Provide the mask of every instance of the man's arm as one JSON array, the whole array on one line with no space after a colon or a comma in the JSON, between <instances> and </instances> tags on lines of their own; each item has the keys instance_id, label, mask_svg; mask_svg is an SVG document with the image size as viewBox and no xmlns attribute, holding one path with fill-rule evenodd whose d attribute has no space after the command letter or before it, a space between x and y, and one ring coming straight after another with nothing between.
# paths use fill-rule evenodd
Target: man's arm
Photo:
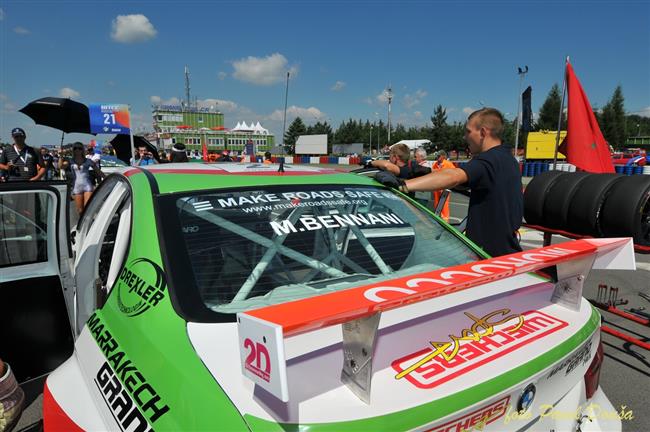
<instances>
[{"instance_id":1,"label":"man's arm","mask_svg":"<svg viewBox=\"0 0 650 432\"><path fill-rule=\"evenodd\" d=\"M388 171L396 175L400 175L400 170L398 166L389 161L385 160L377 160L370 162L373 167Z\"/></svg>"},{"instance_id":2,"label":"man's arm","mask_svg":"<svg viewBox=\"0 0 650 432\"><path fill-rule=\"evenodd\" d=\"M408 191L412 192L419 191L431 191L452 188L468 181L468 177L465 171L458 168L450 169L435 171L429 174L411 179L405 181L405 185Z\"/></svg>"},{"instance_id":3,"label":"man's arm","mask_svg":"<svg viewBox=\"0 0 650 432\"><path fill-rule=\"evenodd\" d=\"M43 157L39 154L41 153L34 152L33 155L36 159L37 172L36 176L30 178L30 181L38 181L44 176L46 172L45 163Z\"/></svg>"},{"instance_id":4,"label":"man's arm","mask_svg":"<svg viewBox=\"0 0 650 432\"><path fill-rule=\"evenodd\" d=\"M37 181L39 180L45 175L46 171L45 167L40 165L37 165L37 167L38 167L36 176L30 178L30 181Z\"/></svg>"}]
</instances>

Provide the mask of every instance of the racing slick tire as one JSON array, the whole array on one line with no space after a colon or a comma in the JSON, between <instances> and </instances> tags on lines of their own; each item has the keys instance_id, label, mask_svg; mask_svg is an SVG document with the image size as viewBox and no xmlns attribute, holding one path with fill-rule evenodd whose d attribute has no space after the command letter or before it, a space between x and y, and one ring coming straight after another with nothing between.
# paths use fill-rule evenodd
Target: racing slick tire
<instances>
[{"instance_id":1,"label":"racing slick tire","mask_svg":"<svg viewBox=\"0 0 650 432\"><path fill-rule=\"evenodd\" d=\"M528 224L539 225L544 225L543 210L544 212L544 204L548 190L559 177L564 173L560 171L548 171L534 177L526 187L524 193L524 218Z\"/></svg>"},{"instance_id":2,"label":"racing slick tire","mask_svg":"<svg viewBox=\"0 0 650 432\"><path fill-rule=\"evenodd\" d=\"M580 185L584 181L589 181L588 179L592 174L583 172L563 173L547 190L547 198L544 202L543 213L544 226L557 229L568 230L568 214L570 205L574 195Z\"/></svg>"},{"instance_id":3,"label":"racing slick tire","mask_svg":"<svg viewBox=\"0 0 650 432\"><path fill-rule=\"evenodd\" d=\"M635 175L624 178L612 187L603 205L600 227L604 235L608 237L625 236L633 237L635 245L650 246L650 176Z\"/></svg>"},{"instance_id":4,"label":"racing slick tire","mask_svg":"<svg viewBox=\"0 0 650 432\"><path fill-rule=\"evenodd\" d=\"M624 177L617 174L592 174L588 181L581 182L573 196L569 209L568 218L568 231L577 234L589 235L596 237L603 237L599 227L600 215L603 203L611 187Z\"/></svg>"}]
</instances>

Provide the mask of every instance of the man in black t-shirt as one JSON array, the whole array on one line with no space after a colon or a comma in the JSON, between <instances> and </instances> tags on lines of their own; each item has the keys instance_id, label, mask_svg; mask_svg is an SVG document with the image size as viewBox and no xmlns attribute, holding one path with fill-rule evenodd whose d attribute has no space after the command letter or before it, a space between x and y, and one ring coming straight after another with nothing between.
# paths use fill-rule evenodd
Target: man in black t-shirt
<instances>
[{"instance_id":1,"label":"man in black t-shirt","mask_svg":"<svg viewBox=\"0 0 650 432\"><path fill-rule=\"evenodd\" d=\"M470 162L458 168L439 171L417 178L396 183L403 192L439 190L465 184L471 188L466 234L468 238L492 256L498 256L521 251L516 232L520 227L523 215L523 195L521 189L521 176L518 164L507 147L502 144L501 137L503 130L503 118L500 112L493 108L483 108L469 115L465 128L465 140L473 157ZM390 186L396 185L384 183Z\"/></svg>"},{"instance_id":2,"label":"man in black t-shirt","mask_svg":"<svg viewBox=\"0 0 650 432\"><path fill-rule=\"evenodd\" d=\"M12 133L14 144L6 147L0 154L0 170L5 170L8 181L33 181L40 180L45 173L44 163L39 153L25 143L26 134L22 128L13 128Z\"/></svg>"}]
</instances>

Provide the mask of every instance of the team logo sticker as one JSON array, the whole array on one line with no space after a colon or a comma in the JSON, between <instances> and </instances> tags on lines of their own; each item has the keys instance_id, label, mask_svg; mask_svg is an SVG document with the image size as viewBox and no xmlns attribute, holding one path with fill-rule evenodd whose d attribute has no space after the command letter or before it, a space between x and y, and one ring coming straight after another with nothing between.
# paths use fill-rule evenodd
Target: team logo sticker
<instances>
[{"instance_id":1,"label":"team logo sticker","mask_svg":"<svg viewBox=\"0 0 650 432\"><path fill-rule=\"evenodd\" d=\"M155 306L164 298L166 286L166 279L162 268L152 261L146 258L138 258L133 260L126 266L122 270L117 281L117 298L118 306L121 312L130 317L138 316Z\"/></svg>"}]
</instances>

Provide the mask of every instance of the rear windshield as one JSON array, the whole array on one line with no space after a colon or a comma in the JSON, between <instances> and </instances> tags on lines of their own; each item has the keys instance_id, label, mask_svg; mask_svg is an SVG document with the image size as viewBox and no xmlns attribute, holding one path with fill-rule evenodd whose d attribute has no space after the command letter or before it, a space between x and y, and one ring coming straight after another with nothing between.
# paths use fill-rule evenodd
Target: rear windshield
<instances>
[{"instance_id":1,"label":"rear windshield","mask_svg":"<svg viewBox=\"0 0 650 432\"><path fill-rule=\"evenodd\" d=\"M172 197L166 209L175 213L180 231L168 252L181 259L170 259L173 274L183 275L182 285L196 291L204 305L211 311L228 314L355 287L374 282L474 261L480 258L465 243L442 226L436 219L399 196L385 189L365 186L329 186L280 186L240 190L220 191ZM175 215L164 214L163 219Z\"/></svg>"}]
</instances>

